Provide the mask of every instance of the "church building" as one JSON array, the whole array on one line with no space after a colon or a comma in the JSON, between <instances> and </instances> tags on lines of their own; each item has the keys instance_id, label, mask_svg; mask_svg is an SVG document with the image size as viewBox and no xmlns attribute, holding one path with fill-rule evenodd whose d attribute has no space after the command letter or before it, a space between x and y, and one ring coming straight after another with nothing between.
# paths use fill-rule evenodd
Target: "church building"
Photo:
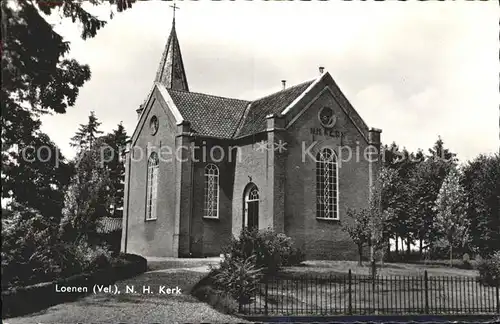
<instances>
[{"instance_id":1,"label":"church building","mask_svg":"<svg viewBox=\"0 0 500 324\"><path fill-rule=\"evenodd\" d=\"M217 256L233 236L237 237L242 228L272 229L290 236L308 259L356 259L357 248L342 229L342 224L352 221L347 214L348 208L357 209L367 207L369 197L379 171L380 130L368 127L340 90L330 74L322 68L312 73L315 78L292 86L283 85L282 90L254 100L241 100L190 91L175 27L175 17L152 88L144 102L137 111L138 121L126 155L126 168L124 210L121 252L160 257L190 257Z\"/></svg>"}]
</instances>

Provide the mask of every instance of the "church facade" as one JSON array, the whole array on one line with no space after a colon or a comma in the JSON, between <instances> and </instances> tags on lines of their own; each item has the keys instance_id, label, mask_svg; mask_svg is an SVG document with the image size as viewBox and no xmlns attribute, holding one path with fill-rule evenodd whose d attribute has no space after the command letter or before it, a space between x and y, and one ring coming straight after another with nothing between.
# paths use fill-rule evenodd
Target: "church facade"
<instances>
[{"instance_id":1,"label":"church facade","mask_svg":"<svg viewBox=\"0 0 500 324\"><path fill-rule=\"evenodd\" d=\"M215 96L190 91L183 63L174 21L153 86L144 103L137 111L139 119L126 156L125 193L121 251L148 256L197 257L220 255L222 247L243 228L273 229L292 237L296 245L304 251L308 259L355 259L357 248L342 230L343 223L352 221L347 214L347 209L367 207L371 190L379 171L380 129L369 128L342 93L329 73L320 68L320 75L313 79L258 99L250 101Z\"/></svg>"}]
</instances>

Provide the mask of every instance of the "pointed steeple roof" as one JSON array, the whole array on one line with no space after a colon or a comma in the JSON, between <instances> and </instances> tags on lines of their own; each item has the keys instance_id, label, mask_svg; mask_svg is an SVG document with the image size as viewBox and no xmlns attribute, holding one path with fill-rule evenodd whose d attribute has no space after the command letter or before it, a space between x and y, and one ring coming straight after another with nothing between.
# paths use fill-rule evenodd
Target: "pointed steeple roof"
<instances>
[{"instance_id":1,"label":"pointed steeple roof","mask_svg":"<svg viewBox=\"0 0 500 324\"><path fill-rule=\"evenodd\" d=\"M165 47L156 75L155 82L158 82L162 84L168 89L180 90L185 91L189 91L187 80L184 67L175 27L175 16L172 22L172 28Z\"/></svg>"}]
</instances>

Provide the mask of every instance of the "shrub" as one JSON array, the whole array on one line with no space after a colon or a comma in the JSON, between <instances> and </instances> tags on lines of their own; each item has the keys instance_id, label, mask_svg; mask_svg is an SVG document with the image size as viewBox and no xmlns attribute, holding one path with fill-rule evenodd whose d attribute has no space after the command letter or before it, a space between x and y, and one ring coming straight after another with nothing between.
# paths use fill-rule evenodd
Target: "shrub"
<instances>
[{"instance_id":1,"label":"shrub","mask_svg":"<svg viewBox=\"0 0 500 324\"><path fill-rule=\"evenodd\" d=\"M477 269L479 273L478 279L482 283L486 285L493 286L500 286L500 251L496 251L491 257L487 259L483 259L478 262Z\"/></svg>"},{"instance_id":2,"label":"shrub","mask_svg":"<svg viewBox=\"0 0 500 324\"><path fill-rule=\"evenodd\" d=\"M232 256L227 256L220 264L219 269L213 269L209 275L213 280L215 288L225 291L234 298L243 303L248 302L257 288L262 276L262 269L256 266L256 256L253 255L247 258L243 258Z\"/></svg>"},{"instance_id":3,"label":"shrub","mask_svg":"<svg viewBox=\"0 0 500 324\"><path fill-rule=\"evenodd\" d=\"M7 221L2 223L2 236L3 240L2 245L2 290L14 285L23 284L27 284L44 281L49 281L57 277L61 270L59 263L54 261L52 256L60 254L60 243L57 239L57 226L43 216L36 210L19 205L14 205L11 218Z\"/></svg>"},{"instance_id":4,"label":"shrub","mask_svg":"<svg viewBox=\"0 0 500 324\"><path fill-rule=\"evenodd\" d=\"M84 271L91 271L109 266L111 255L108 248L99 246L92 247L84 241L74 242L68 242L61 239L58 224L53 223L50 219L42 215L38 211L19 205L15 205L10 218L2 222L2 236L3 240L1 258L2 256L2 291L17 286L24 286L71 276Z\"/></svg>"},{"instance_id":5,"label":"shrub","mask_svg":"<svg viewBox=\"0 0 500 324\"><path fill-rule=\"evenodd\" d=\"M215 289L215 288L207 284L197 286L193 290L192 295L199 299L199 300L207 303L214 308L219 311L223 313L230 314L235 314L238 310L238 304L236 300L223 291Z\"/></svg>"},{"instance_id":6,"label":"shrub","mask_svg":"<svg viewBox=\"0 0 500 324\"><path fill-rule=\"evenodd\" d=\"M293 248L290 253L290 254L284 257L283 262L283 266L292 266L299 265L303 262L305 261L305 253L301 250L297 248Z\"/></svg>"},{"instance_id":7,"label":"shrub","mask_svg":"<svg viewBox=\"0 0 500 324\"><path fill-rule=\"evenodd\" d=\"M224 254L236 257L242 259L246 259L255 254L255 261L257 266L263 268L268 272L276 272L283 266L297 265L304 260L304 255L300 250L293 248L293 240L284 234L278 233L268 229L263 231L243 229L238 239L233 238L230 244L223 249Z\"/></svg>"}]
</instances>

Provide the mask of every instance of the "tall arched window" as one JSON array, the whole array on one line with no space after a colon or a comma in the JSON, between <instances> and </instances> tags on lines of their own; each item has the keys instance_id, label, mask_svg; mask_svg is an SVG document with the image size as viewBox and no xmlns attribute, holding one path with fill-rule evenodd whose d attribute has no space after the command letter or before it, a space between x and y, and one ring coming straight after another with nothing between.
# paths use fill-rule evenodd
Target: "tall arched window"
<instances>
[{"instance_id":1,"label":"tall arched window","mask_svg":"<svg viewBox=\"0 0 500 324\"><path fill-rule=\"evenodd\" d=\"M324 148L317 154L316 159L316 217L323 219L339 219L338 210L338 171L336 157L334 151L329 148Z\"/></svg>"},{"instance_id":2,"label":"tall arched window","mask_svg":"<svg viewBox=\"0 0 500 324\"><path fill-rule=\"evenodd\" d=\"M208 164L205 168L205 179L204 202L204 217L209 218L219 218L219 171L218 167L213 164Z\"/></svg>"},{"instance_id":3,"label":"tall arched window","mask_svg":"<svg viewBox=\"0 0 500 324\"><path fill-rule=\"evenodd\" d=\"M158 156L154 151L150 156L148 162L147 178L146 193L147 197L146 202L146 220L153 220L157 218L157 197L158 177L158 173L159 161Z\"/></svg>"}]
</instances>

